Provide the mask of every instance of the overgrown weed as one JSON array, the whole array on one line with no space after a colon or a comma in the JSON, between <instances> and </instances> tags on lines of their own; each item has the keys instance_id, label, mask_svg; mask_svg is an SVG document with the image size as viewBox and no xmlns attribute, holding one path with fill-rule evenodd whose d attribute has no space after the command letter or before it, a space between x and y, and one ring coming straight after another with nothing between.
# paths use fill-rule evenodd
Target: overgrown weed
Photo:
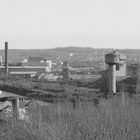
<instances>
[{"instance_id":1,"label":"overgrown weed","mask_svg":"<svg viewBox=\"0 0 140 140\"><path fill-rule=\"evenodd\" d=\"M29 109L30 113L30 122L22 121L14 122L11 120L8 126L6 125L1 126L0 132L6 128L5 132L3 136L0 133L0 139L5 140L25 140L29 139L38 140L135 140L140 139L140 118L139 120L140 112L140 102L138 99L130 98L125 97L125 101L123 97L114 97L111 99L100 99L99 105L95 106L93 102L80 102L76 104L75 110L70 102L62 103L50 104L33 106ZM4 123L8 124L9 121Z\"/></svg>"}]
</instances>

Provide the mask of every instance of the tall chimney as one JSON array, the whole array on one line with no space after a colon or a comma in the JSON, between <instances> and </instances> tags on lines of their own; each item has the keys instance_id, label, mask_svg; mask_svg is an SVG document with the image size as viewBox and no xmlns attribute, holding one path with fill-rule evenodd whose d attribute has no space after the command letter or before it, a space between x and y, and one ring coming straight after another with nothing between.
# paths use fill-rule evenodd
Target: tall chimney
<instances>
[{"instance_id":1,"label":"tall chimney","mask_svg":"<svg viewBox=\"0 0 140 140\"><path fill-rule=\"evenodd\" d=\"M5 42L5 74L9 75L8 74L8 42Z\"/></svg>"}]
</instances>

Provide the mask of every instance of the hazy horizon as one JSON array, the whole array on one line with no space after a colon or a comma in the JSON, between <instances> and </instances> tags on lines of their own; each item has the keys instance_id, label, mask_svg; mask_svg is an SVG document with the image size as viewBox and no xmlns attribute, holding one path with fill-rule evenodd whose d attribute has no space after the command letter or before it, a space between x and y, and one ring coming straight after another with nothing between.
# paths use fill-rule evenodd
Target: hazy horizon
<instances>
[{"instance_id":1,"label":"hazy horizon","mask_svg":"<svg viewBox=\"0 0 140 140\"><path fill-rule=\"evenodd\" d=\"M89 48L94 49L106 49L119 50L140 50L139 48L100 48L88 47L84 47L80 46L82 47L78 46L71 46L59 47L45 48L10 48L9 44L8 47L9 45L8 50L47 50L52 49L65 48L73 47L76 48L84 48L87 49L87 48L91 49ZM3 45L0 49L0 50L5 51L3 50L5 49Z\"/></svg>"},{"instance_id":2,"label":"hazy horizon","mask_svg":"<svg viewBox=\"0 0 140 140\"><path fill-rule=\"evenodd\" d=\"M59 47L74 46L82 47L103 48L128 49L139 49L140 43L140 11L139 4L140 6L140 1L136 0L105 0L107 1L101 0L50 0L52 1L46 0L5 0L0 2L0 15L1 19L0 28L0 49L3 49L5 40L9 43L9 49L46 49Z\"/></svg>"}]
</instances>

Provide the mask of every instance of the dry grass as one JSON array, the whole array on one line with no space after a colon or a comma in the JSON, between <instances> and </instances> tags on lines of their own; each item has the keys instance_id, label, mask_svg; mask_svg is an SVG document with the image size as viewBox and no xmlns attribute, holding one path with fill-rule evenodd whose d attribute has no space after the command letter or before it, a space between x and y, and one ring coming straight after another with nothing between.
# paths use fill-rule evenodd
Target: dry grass
<instances>
[{"instance_id":1,"label":"dry grass","mask_svg":"<svg viewBox=\"0 0 140 140\"><path fill-rule=\"evenodd\" d=\"M1 126L0 132L3 132L3 137L0 133L0 139L5 140L25 140L29 139L34 140L140 140L140 118L139 120L140 113L140 108L139 110L140 103L139 99L129 98L113 97L113 99L104 100L103 98L98 106L94 106L94 103L85 102L77 103L77 106L74 110L71 103L61 103L55 104L39 105L35 105L30 108L30 121L28 122L18 121L20 122L12 123L15 121L10 121L10 123L5 122L5 125ZM5 129L5 132L2 131Z\"/></svg>"}]
</instances>

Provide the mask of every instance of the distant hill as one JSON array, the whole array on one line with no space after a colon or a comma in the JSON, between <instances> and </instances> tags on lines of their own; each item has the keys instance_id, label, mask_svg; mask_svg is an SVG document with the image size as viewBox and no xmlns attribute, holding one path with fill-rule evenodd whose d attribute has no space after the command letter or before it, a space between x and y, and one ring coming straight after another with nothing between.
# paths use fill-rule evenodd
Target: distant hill
<instances>
[{"instance_id":1,"label":"distant hill","mask_svg":"<svg viewBox=\"0 0 140 140\"><path fill-rule=\"evenodd\" d=\"M49 49L30 49L32 50L28 49L30 50L26 49L9 49L8 54L10 55L8 55L10 60L20 60L24 58L28 58L30 56L45 56L49 58L60 57L64 57L68 55L70 54L68 53L78 53L76 54L80 53L87 54L93 54L95 51L100 50L98 49L91 48L75 47L57 47L59 48ZM0 56L1 54L4 58L4 50L0 50ZM102 51L105 49L100 49L101 52Z\"/></svg>"},{"instance_id":2,"label":"distant hill","mask_svg":"<svg viewBox=\"0 0 140 140\"><path fill-rule=\"evenodd\" d=\"M76 47L70 46L68 47L62 47L54 48L53 50L60 52L69 53L80 53L87 52L88 53L95 50L94 48L86 47L87 48L80 47Z\"/></svg>"},{"instance_id":3,"label":"distant hill","mask_svg":"<svg viewBox=\"0 0 140 140\"><path fill-rule=\"evenodd\" d=\"M97 49L88 47L82 48L84 47L78 47L71 46L67 47L61 47L50 49L34 49L30 50L24 49L9 49L8 54L8 59L11 60L16 61L20 61L24 59L24 58L28 58L30 56L43 56L54 61L62 60L62 61L66 60L68 61L70 65L77 67L82 66L95 66L97 69L103 66L104 60L104 55L109 52L113 50L111 49ZM137 60L140 55L140 50L126 49L122 49L124 50L117 50L119 51L127 56L127 61L133 63L137 62ZM2 55L4 60L4 50L0 50L0 55ZM73 55L70 55L71 54Z\"/></svg>"}]
</instances>

